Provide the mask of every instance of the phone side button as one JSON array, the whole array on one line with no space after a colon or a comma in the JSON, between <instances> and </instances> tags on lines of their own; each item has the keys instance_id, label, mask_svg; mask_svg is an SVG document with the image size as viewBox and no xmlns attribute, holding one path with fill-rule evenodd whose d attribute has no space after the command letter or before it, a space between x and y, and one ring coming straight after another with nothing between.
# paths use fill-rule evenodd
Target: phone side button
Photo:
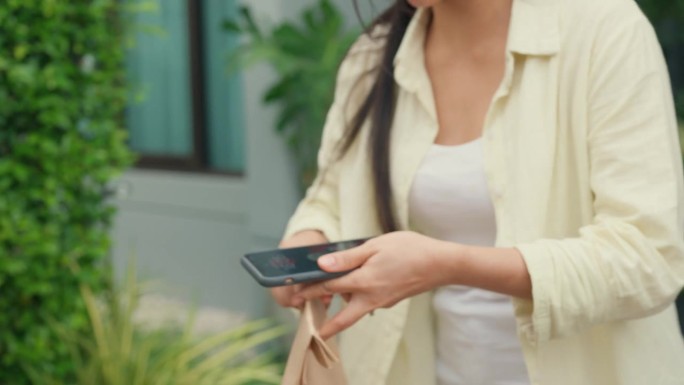
<instances>
[{"instance_id":1,"label":"phone side button","mask_svg":"<svg viewBox=\"0 0 684 385\"><path fill-rule=\"evenodd\" d=\"M293 278L286 278L284 281L284 282L286 285L290 285L294 283L294 282Z\"/></svg>"}]
</instances>

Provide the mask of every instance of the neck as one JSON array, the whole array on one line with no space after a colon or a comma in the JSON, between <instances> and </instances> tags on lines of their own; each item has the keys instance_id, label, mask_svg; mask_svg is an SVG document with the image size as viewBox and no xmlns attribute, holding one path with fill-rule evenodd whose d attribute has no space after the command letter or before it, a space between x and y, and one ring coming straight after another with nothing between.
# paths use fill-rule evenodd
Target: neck
<instances>
[{"instance_id":1,"label":"neck","mask_svg":"<svg viewBox=\"0 0 684 385\"><path fill-rule=\"evenodd\" d=\"M444 0L432 7L432 20L430 25L428 38L437 45L454 48L459 52L476 52L486 50L494 44L505 46L511 14L513 0Z\"/></svg>"}]
</instances>

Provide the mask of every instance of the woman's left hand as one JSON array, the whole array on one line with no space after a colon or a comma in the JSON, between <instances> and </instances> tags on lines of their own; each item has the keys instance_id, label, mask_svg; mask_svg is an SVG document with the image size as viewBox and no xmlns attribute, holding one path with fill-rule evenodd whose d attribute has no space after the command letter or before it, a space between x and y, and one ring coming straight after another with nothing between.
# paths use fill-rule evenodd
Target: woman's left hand
<instances>
[{"instance_id":1,"label":"woman's left hand","mask_svg":"<svg viewBox=\"0 0 684 385\"><path fill-rule=\"evenodd\" d=\"M368 313L378 308L387 308L404 299L448 283L448 275L440 268L438 255L443 255L448 244L413 232L404 231L386 234L369 240L362 245L355 248L329 254L318 259L319 266L325 271L334 272L353 270L348 274L339 278L309 285L295 296L305 299L317 298L332 294L342 294L348 301L347 306L323 325L319 332L324 339L334 335L352 325Z\"/></svg>"}]
</instances>

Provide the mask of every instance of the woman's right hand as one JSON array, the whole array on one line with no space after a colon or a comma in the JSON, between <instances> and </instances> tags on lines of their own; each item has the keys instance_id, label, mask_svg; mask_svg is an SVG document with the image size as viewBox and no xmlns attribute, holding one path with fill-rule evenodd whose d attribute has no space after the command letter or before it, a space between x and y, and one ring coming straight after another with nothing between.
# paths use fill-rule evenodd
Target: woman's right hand
<instances>
[{"instance_id":1,"label":"woman's right hand","mask_svg":"<svg viewBox=\"0 0 684 385\"><path fill-rule=\"evenodd\" d=\"M279 246L281 248L289 248L306 246L325 243L329 242L322 232L315 230L303 230L286 239L282 240ZM270 290L273 297L280 306L287 307L291 307L301 309L304 304L303 300L295 301L293 299L294 294L303 288L301 284L296 285L283 286L272 288ZM325 298L323 303L329 303L330 298Z\"/></svg>"}]
</instances>

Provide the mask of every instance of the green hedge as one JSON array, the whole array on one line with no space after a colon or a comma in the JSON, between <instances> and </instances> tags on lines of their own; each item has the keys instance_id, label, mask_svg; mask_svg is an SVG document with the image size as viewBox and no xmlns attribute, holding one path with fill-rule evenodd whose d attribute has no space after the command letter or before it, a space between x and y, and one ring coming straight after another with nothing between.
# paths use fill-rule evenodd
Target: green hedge
<instances>
[{"instance_id":1,"label":"green hedge","mask_svg":"<svg viewBox=\"0 0 684 385\"><path fill-rule=\"evenodd\" d=\"M104 262L109 250L108 232L113 209L106 201L107 182L132 161L121 126L126 97L124 83L123 50L115 0L3 0L0 6L0 385L28 384L22 369L23 365L41 365L55 375L68 379L73 369L66 347L51 330L49 323L57 321L74 330L86 330L88 321L79 292L79 285L84 282L96 288L105 286Z\"/></svg>"}]
</instances>

